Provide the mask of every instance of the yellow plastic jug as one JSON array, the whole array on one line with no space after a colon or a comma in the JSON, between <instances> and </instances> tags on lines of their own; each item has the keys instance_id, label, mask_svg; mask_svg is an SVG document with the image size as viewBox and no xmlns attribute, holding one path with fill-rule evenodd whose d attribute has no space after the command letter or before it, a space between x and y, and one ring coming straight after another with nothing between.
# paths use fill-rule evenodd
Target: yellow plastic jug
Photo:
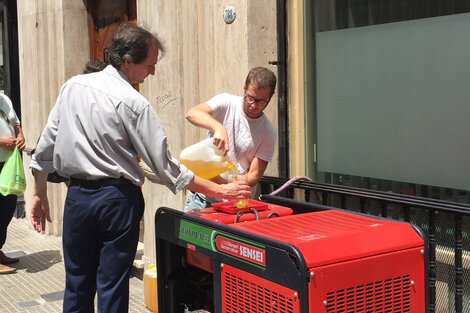
<instances>
[{"instance_id":1,"label":"yellow plastic jug","mask_svg":"<svg viewBox=\"0 0 470 313\"><path fill-rule=\"evenodd\" d=\"M156 268L155 264L149 264L146 271L145 270L143 279L144 287L144 302L146 307L152 312L157 313L158 311L157 283L157 275Z\"/></svg>"},{"instance_id":2,"label":"yellow plastic jug","mask_svg":"<svg viewBox=\"0 0 470 313\"><path fill-rule=\"evenodd\" d=\"M212 138L207 138L197 143L189 146L182 150L180 154L180 162L196 174L196 175L206 179L210 179L230 170L236 172L234 163L227 158L223 156L222 151L218 149L212 142Z\"/></svg>"}]
</instances>

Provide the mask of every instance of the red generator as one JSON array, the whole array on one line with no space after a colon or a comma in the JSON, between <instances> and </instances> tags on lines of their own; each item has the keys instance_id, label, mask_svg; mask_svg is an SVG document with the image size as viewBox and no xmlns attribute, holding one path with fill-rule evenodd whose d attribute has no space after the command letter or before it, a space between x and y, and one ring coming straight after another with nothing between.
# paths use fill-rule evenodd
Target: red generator
<instances>
[{"instance_id":1,"label":"red generator","mask_svg":"<svg viewBox=\"0 0 470 313\"><path fill-rule=\"evenodd\" d=\"M186 213L168 208L159 208L156 215L157 275L159 312L260 313L341 313L406 312L415 313L426 312L427 295L426 268L426 245L423 233L417 228L408 223L372 217L314 204L287 200L278 200L282 205L251 200L248 206L263 211L282 212L270 216L247 210L246 222L234 217L236 210L222 212L215 207L199 212ZM213 216L220 213L233 215L224 222ZM277 197L269 197L275 203Z\"/></svg>"}]
</instances>

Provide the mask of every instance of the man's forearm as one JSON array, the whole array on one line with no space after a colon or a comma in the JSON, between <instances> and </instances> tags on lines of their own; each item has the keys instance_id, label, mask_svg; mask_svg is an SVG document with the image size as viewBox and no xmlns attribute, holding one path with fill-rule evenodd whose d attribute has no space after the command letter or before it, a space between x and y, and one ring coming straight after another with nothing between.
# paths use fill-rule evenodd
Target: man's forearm
<instances>
[{"instance_id":1,"label":"man's forearm","mask_svg":"<svg viewBox=\"0 0 470 313\"><path fill-rule=\"evenodd\" d=\"M39 196L44 195L47 193L47 179L48 173L46 172L33 169L34 181L35 179L34 191L33 189L34 194Z\"/></svg>"}]
</instances>

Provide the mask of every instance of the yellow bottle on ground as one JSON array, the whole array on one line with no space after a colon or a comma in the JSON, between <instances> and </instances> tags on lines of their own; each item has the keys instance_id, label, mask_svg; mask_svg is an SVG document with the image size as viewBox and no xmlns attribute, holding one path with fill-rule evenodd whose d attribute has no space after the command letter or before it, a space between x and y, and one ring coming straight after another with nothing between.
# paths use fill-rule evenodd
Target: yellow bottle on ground
<instances>
[{"instance_id":1,"label":"yellow bottle on ground","mask_svg":"<svg viewBox=\"0 0 470 313\"><path fill-rule=\"evenodd\" d=\"M144 273L143 281L144 285L144 302L147 308L154 313L158 313L158 308L157 285L157 275L156 268L155 264L149 264L147 269Z\"/></svg>"}]
</instances>

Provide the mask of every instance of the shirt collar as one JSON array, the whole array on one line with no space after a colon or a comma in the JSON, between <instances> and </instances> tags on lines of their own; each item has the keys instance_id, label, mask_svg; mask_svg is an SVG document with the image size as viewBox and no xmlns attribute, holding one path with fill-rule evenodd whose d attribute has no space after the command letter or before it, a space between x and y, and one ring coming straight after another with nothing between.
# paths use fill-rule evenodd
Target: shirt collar
<instances>
[{"instance_id":1,"label":"shirt collar","mask_svg":"<svg viewBox=\"0 0 470 313\"><path fill-rule=\"evenodd\" d=\"M127 76L125 73L111 65L109 65L102 71L106 71L105 72L116 77L120 77L126 81L126 82L130 84Z\"/></svg>"}]
</instances>

